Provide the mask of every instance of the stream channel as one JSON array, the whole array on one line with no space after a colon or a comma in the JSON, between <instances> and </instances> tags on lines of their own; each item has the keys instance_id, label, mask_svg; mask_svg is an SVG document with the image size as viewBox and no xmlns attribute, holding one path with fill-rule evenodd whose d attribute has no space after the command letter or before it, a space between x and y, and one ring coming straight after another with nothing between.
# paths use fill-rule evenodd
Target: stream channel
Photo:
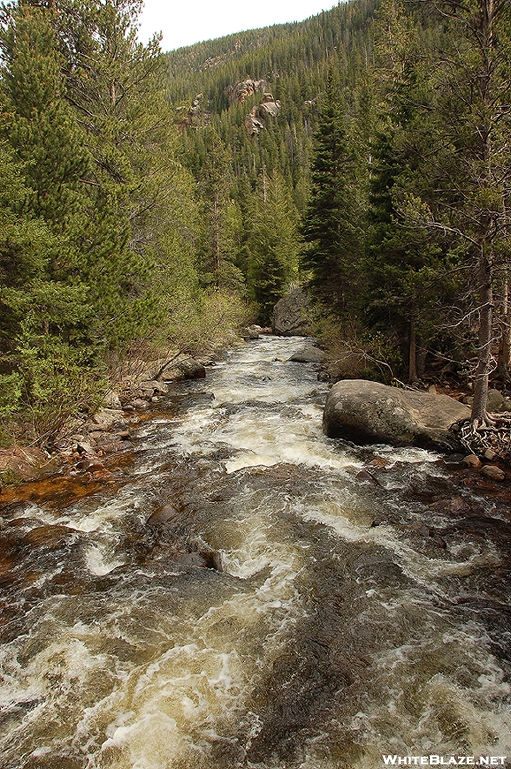
<instances>
[{"instance_id":1,"label":"stream channel","mask_svg":"<svg viewBox=\"0 0 511 769\"><path fill-rule=\"evenodd\" d=\"M4 505L0 544L2 614L0 624L0 769L381 769L383 753L404 756L511 756L509 508L504 495L489 497L463 483L464 471L454 472L439 455L420 449L393 449L387 446L356 447L322 435L321 417L328 386L318 381L314 365L286 362L304 340L266 337L230 352L208 371L207 380L177 384L137 429L133 456L114 470L115 481L79 498L56 493Z\"/></svg>"}]
</instances>

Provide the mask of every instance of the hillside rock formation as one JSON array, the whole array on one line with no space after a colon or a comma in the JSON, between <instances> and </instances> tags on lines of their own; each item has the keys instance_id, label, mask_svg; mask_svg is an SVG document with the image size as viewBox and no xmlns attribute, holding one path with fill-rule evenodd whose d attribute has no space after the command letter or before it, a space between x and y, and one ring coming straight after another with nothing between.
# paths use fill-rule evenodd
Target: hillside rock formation
<instances>
[{"instance_id":1,"label":"hillside rock formation","mask_svg":"<svg viewBox=\"0 0 511 769\"><path fill-rule=\"evenodd\" d=\"M265 80L254 80L249 78L234 85L228 86L225 91L230 107L234 104L244 104L247 98L257 92L264 92L267 84Z\"/></svg>"},{"instance_id":2,"label":"hillside rock formation","mask_svg":"<svg viewBox=\"0 0 511 769\"><path fill-rule=\"evenodd\" d=\"M265 128L265 119L270 118L276 118L280 114L281 108L281 104L280 100L275 100L271 93L264 93L263 100L260 105L255 105L245 120L245 126L250 136L254 136L259 135L260 131Z\"/></svg>"}]
</instances>

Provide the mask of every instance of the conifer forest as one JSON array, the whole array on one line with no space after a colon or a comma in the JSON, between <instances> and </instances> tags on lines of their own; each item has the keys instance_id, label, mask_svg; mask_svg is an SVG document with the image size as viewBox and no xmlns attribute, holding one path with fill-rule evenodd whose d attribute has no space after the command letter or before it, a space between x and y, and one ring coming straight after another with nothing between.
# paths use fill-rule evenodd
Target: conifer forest
<instances>
[{"instance_id":1,"label":"conifer forest","mask_svg":"<svg viewBox=\"0 0 511 769\"><path fill-rule=\"evenodd\" d=\"M137 41L137 21L142 5L136 0L51 0L3 3L1 14L1 87L2 218L0 256L0 409L4 422L21 417L33 425L39 437L53 433L62 419L102 394L113 362L138 346L195 348L222 330L252 320L268 326L274 303L293 285L302 284L311 292L314 329L339 366L336 374L416 383L433 366L474 385L473 424L485 424L488 381L509 384L511 339L509 298L511 9L506 0L353 0L305 21L236 34L168 53L161 52L157 37L145 46ZM343 353L348 348L358 362L353 372L343 372Z\"/></svg>"}]
</instances>

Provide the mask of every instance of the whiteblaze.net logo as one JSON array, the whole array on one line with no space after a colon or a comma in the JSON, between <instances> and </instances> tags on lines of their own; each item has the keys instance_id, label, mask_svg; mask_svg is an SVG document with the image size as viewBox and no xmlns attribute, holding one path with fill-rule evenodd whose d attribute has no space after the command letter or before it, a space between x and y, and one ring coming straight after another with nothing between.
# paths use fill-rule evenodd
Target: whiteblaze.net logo
<instances>
[{"instance_id":1,"label":"whiteblaze.net logo","mask_svg":"<svg viewBox=\"0 0 511 769\"><path fill-rule=\"evenodd\" d=\"M427 756L409 756L387 755L382 756L383 761L385 766L477 766L482 767L487 766L498 767L496 766L506 767L506 756L454 756L446 757L432 754Z\"/></svg>"}]
</instances>

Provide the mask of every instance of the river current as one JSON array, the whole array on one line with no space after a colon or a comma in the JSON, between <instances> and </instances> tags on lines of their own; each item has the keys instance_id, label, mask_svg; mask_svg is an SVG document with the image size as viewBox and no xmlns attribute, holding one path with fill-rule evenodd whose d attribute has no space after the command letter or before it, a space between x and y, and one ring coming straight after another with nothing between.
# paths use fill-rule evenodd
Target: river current
<instances>
[{"instance_id":1,"label":"river current","mask_svg":"<svg viewBox=\"0 0 511 769\"><path fill-rule=\"evenodd\" d=\"M52 496L6 505L0 530L2 602L0 629L0 769L381 769L384 756L511 756L509 557L509 510L503 496L490 499L462 482L436 454L418 449L360 448L324 437L320 423L328 386L318 382L314 365L287 362L303 340L267 337L228 353L201 381L176 385L137 432L134 457L116 469L115 482L80 499Z\"/></svg>"}]
</instances>

